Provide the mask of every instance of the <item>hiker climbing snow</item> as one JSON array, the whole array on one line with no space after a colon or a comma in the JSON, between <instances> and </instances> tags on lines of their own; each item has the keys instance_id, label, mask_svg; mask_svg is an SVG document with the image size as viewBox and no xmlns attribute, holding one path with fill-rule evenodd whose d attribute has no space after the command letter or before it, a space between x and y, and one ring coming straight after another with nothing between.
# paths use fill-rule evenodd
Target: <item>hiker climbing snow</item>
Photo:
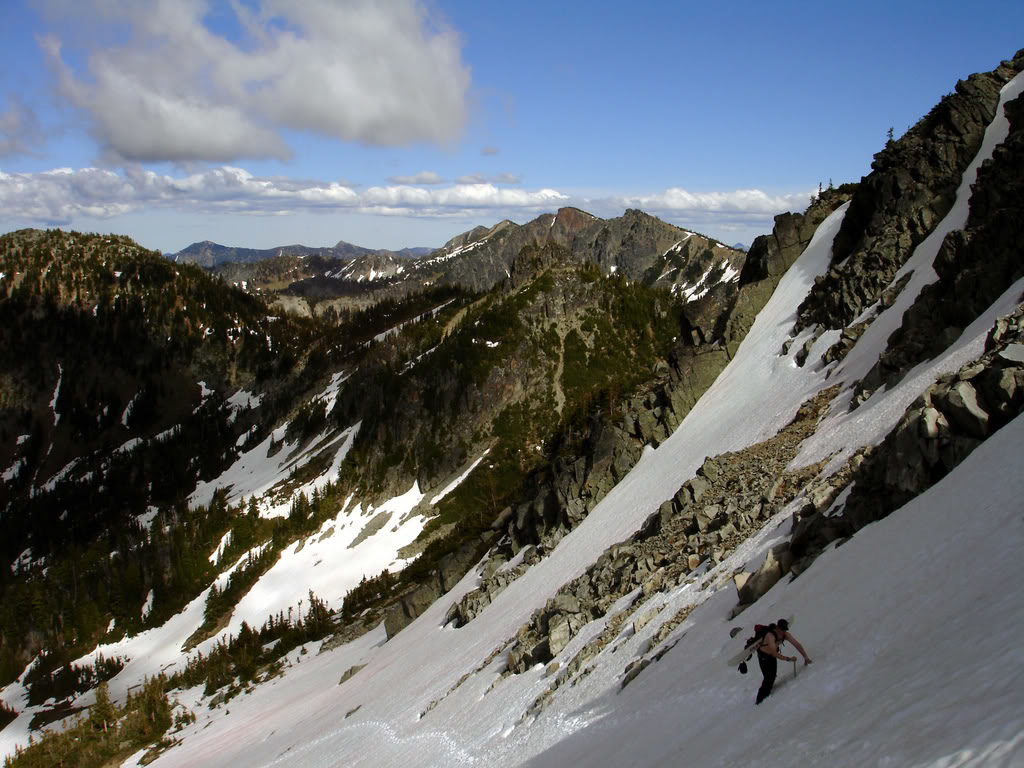
<instances>
[{"instance_id":1,"label":"hiker climbing snow","mask_svg":"<svg viewBox=\"0 0 1024 768\"><path fill-rule=\"evenodd\" d=\"M770 695L777 675L777 660L790 661L796 662L796 656L790 657L781 654L780 647L783 643L788 641L798 650L803 657L805 666L812 662L799 642L789 632L789 622L785 619L781 619L776 623L770 624L764 632L757 646L757 652L758 662L763 676L763 680L757 694L756 704L759 704Z\"/></svg>"}]
</instances>

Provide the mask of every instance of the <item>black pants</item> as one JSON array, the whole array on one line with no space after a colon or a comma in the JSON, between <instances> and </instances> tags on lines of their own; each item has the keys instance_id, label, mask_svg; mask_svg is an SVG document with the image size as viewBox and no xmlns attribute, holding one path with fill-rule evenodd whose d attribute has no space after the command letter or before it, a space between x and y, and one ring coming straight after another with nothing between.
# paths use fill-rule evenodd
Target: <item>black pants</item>
<instances>
[{"instance_id":1,"label":"black pants","mask_svg":"<svg viewBox=\"0 0 1024 768\"><path fill-rule=\"evenodd\" d=\"M777 673L777 658L759 651L757 653L759 665L763 676L763 680L757 694L756 704L760 704L763 700L769 696L775 681Z\"/></svg>"}]
</instances>

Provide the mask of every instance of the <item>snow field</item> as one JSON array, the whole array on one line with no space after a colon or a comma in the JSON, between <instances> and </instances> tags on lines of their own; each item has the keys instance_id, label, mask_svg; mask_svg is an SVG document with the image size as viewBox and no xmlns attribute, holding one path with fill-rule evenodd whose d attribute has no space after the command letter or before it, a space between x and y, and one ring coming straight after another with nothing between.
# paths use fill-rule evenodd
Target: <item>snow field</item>
<instances>
[{"instance_id":1,"label":"snow field","mask_svg":"<svg viewBox=\"0 0 1024 768\"><path fill-rule=\"evenodd\" d=\"M324 523L318 532L289 546L275 564L261 577L238 603L224 632L200 645L199 649L204 652L224 634L237 635L243 620L256 630L265 622L269 615L295 608L297 617L308 609L308 590L312 590L331 610L340 610L345 594L359 583L363 576L375 576L386 568L393 571L405 566L397 557L398 550L415 540L427 520L421 516L407 516L424 496L415 484L408 492L364 513L358 504L349 512L343 510L334 518ZM389 515L387 523L376 533L353 545L365 525L378 514Z\"/></svg>"},{"instance_id":2,"label":"snow field","mask_svg":"<svg viewBox=\"0 0 1024 768\"><path fill-rule=\"evenodd\" d=\"M292 499L300 492L310 495L314 489L320 491L338 478L341 464L351 447L359 428L358 424L340 432L325 431L312 439L304 450L299 451L298 442L284 442L274 454L270 455L272 444L283 441L287 425L280 427L254 448L240 455L231 467L214 480L199 482L188 500L191 506L209 505L217 489L228 488L228 504L235 504L255 496L262 517L283 517L289 513ZM339 443L327 471L295 489L279 497L272 492L294 471L301 468L313 458Z\"/></svg>"}]
</instances>

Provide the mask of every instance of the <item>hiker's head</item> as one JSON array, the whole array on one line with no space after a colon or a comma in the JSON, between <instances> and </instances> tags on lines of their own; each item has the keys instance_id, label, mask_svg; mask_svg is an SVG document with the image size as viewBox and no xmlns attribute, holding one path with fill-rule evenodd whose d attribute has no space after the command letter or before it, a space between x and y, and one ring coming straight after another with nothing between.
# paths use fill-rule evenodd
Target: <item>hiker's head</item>
<instances>
[{"instance_id":1,"label":"hiker's head","mask_svg":"<svg viewBox=\"0 0 1024 768\"><path fill-rule=\"evenodd\" d=\"M779 619L776 625L778 628L784 632L788 632L789 622L785 619Z\"/></svg>"}]
</instances>

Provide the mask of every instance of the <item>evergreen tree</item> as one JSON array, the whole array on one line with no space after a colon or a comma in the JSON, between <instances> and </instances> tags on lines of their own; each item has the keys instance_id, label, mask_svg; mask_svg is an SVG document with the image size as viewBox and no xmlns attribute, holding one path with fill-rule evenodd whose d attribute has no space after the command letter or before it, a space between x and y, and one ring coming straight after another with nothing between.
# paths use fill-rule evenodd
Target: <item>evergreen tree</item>
<instances>
[{"instance_id":1,"label":"evergreen tree","mask_svg":"<svg viewBox=\"0 0 1024 768\"><path fill-rule=\"evenodd\" d=\"M102 682L95 690L95 702L89 712L89 722L93 730L108 733L109 729L116 726L117 716L116 708L110 698L107 682Z\"/></svg>"}]
</instances>

